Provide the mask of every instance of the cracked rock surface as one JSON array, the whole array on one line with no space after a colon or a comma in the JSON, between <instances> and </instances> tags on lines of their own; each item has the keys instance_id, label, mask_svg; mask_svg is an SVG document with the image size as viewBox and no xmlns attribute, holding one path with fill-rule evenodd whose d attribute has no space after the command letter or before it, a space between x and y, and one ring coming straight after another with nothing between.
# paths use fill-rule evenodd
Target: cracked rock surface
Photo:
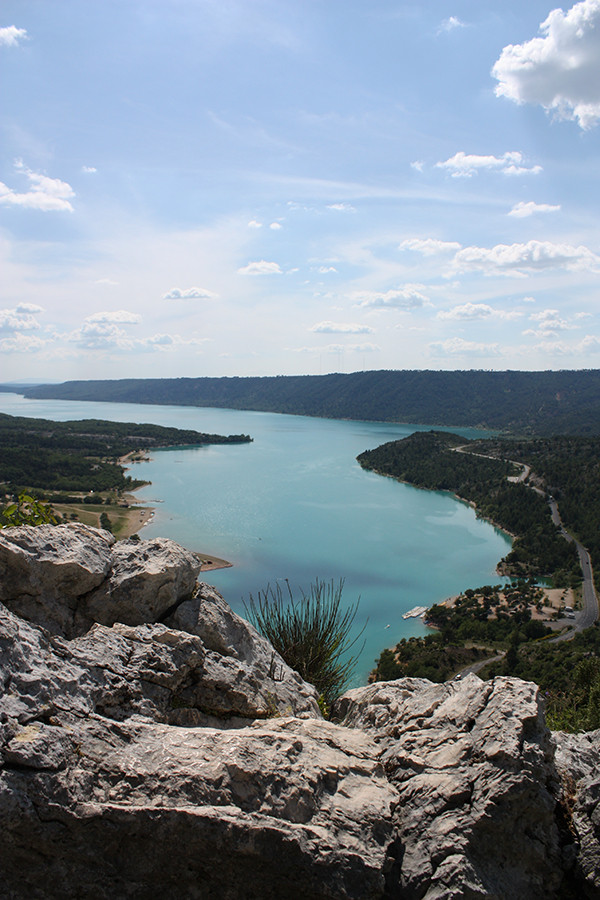
<instances>
[{"instance_id":1,"label":"cracked rock surface","mask_svg":"<svg viewBox=\"0 0 600 900\"><path fill-rule=\"evenodd\" d=\"M1 898L151 898L171 896L221 900L417 898L528 898L597 897L599 884L599 735L550 735L545 725L536 686L510 677L484 682L472 675L440 686L419 678L380 683L350 691L335 705L335 722L321 719L315 690L289 669L265 639L233 612L214 589L197 581L195 556L167 541L114 544L109 535L81 525L0 531L0 754Z\"/></svg>"}]
</instances>

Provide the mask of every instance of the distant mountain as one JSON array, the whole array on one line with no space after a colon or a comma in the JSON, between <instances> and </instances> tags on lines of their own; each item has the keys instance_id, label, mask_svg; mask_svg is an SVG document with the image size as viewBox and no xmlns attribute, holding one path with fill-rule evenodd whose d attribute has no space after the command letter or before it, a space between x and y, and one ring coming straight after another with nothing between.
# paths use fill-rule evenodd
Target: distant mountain
<instances>
[{"instance_id":1,"label":"distant mountain","mask_svg":"<svg viewBox=\"0 0 600 900\"><path fill-rule=\"evenodd\" d=\"M255 410L332 418L417 423L428 425L478 426L521 434L600 434L600 370L524 372L393 370L314 376L239 377L73 381L58 384L23 387L18 392L33 398L178 405Z\"/></svg>"}]
</instances>

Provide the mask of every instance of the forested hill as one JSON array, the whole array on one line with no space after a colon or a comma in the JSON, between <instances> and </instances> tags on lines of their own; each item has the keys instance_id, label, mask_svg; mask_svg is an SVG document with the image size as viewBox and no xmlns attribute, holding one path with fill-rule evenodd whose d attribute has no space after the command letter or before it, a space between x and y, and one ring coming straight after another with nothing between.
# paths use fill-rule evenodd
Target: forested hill
<instances>
[{"instance_id":1,"label":"forested hill","mask_svg":"<svg viewBox=\"0 0 600 900\"><path fill-rule=\"evenodd\" d=\"M600 434L600 370L526 372L384 370L315 376L241 377L72 381L57 385L42 385L18 389L27 397L244 409L324 417L415 423L430 425L479 426L525 434Z\"/></svg>"}]
</instances>

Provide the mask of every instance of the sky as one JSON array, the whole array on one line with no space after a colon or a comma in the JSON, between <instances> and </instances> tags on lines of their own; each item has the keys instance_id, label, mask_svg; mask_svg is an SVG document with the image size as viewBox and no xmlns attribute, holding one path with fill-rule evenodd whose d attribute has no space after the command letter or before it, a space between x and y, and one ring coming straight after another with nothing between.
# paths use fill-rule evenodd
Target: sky
<instances>
[{"instance_id":1,"label":"sky","mask_svg":"<svg viewBox=\"0 0 600 900\"><path fill-rule=\"evenodd\" d=\"M539 0L426 0L418 5L388 0L3 0L0 15L0 381L55 381L96 378L320 374L378 369L445 369L530 370L599 368L600 358L600 0L585 0L560 9Z\"/></svg>"}]
</instances>

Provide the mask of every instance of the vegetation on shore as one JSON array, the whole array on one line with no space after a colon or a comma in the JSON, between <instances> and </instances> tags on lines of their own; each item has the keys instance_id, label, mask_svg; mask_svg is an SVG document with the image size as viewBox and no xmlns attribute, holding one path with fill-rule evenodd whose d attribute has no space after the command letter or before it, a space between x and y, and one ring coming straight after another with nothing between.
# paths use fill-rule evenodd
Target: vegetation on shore
<instances>
[{"instance_id":1,"label":"vegetation on shore","mask_svg":"<svg viewBox=\"0 0 600 900\"><path fill-rule=\"evenodd\" d=\"M218 435L147 424L109 422L102 420L88 420L59 422L0 414L0 481L6 507L18 502L18 496L26 492L32 500L49 502L61 518L74 519L109 529L118 537L132 533L132 513L125 494L149 482L127 476L122 460L155 449L173 446L189 446L251 442L249 435ZM145 513L136 509L133 516L142 525Z\"/></svg>"},{"instance_id":2,"label":"vegetation on shore","mask_svg":"<svg viewBox=\"0 0 600 900\"><path fill-rule=\"evenodd\" d=\"M575 635L572 640L557 643L537 642L519 646L516 652L506 656L501 660L490 664L479 672L480 677L487 679L498 675L510 675L534 682L539 685L545 701L547 721L551 729L572 732L600 729L600 622Z\"/></svg>"},{"instance_id":3,"label":"vegetation on shore","mask_svg":"<svg viewBox=\"0 0 600 900\"><path fill-rule=\"evenodd\" d=\"M512 551L501 561L501 573L515 577L542 576L551 578L556 586L578 583L581 577L576 548L564 539L552 521L550 510L545 497L524 484L507 480L518 477L518 471L509 459L488 458L486 442L471 441L454 434L432 431L415 433L402 440L389 442L359 455L358 460L361 466L423 488L450 491L475 505L480 514L514 536ZM505 441L503 445L505 454L512 453L512 443ZM595 440L600 451L600 439ZM599 503L596 521L600 517Z\"/></svg>"},{"instance_id":4,"label":"vegetation on shore","mask_svg":"<svg viewBox=\"0 0 600 900\"><path fill-rule=\"evenodd\" d=\"M477 589L468 589L449 603L433 605L426 613L425 622L436 629L434 633L421 638L404 639L393 649L384 649L377 661L371 680L388 680L401 677L425 677L436 682L445 681L473 663L507 651L512 647L551 636L553 631L547 622L551 612L543 607L544 592L533 579L525 580L521 579L506 585L487 585Z\"/></svg>"},{"instance_id":5,"label":"vegetation on shore","mask_svg":"<svg viewBox=\"0 0 600 900\"><path fill-rule=\"evenodd\" d=\"M552 521L547 497L558 500L562 523L589 549L597 578L600 571L600 438L558 436L525 441L500 439L468 441L456 435L430 432L414 434L360 455L359 462L364 467L425 488L451 491L474 504L479 512L514 535L513 549L500 564L500 570L517 578L510 586L485 586L477 590L467 590L450 604L433 605L427 612L426 623L436 628L434 634L402 641L395 647L382 651L371 677L375 680L412 676L444 681L477 662L495 655L496 660L478 672L484 679L501 674L512 675L537 682L544 693L549 727L570 731L600 728L600 624L574 636L571 641L549 642L552 632L548 621L558 616L543 606L544 591L535 583L538 576L550 577L555 586L577 588L582 578L574 544L566 541Z\"/></svg>"}]
</instances>

